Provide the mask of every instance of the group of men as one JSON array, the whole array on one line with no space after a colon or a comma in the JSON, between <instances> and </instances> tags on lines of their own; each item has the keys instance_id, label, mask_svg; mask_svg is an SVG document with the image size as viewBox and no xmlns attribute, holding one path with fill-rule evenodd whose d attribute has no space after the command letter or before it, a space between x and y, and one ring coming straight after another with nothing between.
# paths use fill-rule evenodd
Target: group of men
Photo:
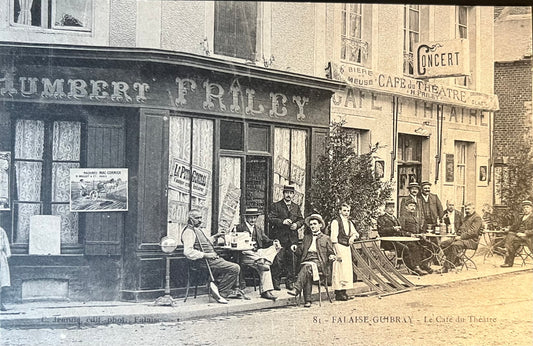
<instances>
[{"instance_id":1,"label":"group of men","mask_svg":"<svg viewBox=\"0 0 533 346\"><path fill-rule=\"evenodd\" d=\"M258 271L260 279L260 294L263 299L277 300L272 291L281 289L280 285L283 277L288 294L296 296L303 293L306 308L311 306L311 282L320 280L326 284L326 278L331 277L336 300L349 300L346 290L352 287L354 279L352 264L351 245L360 237L355 225L349 218L351 209L349 205L342 203L338 215L329 225L330 236L326 235L326 224L321 215L313 214L304 219L299 205L293 202L295 191L294 186L286 185L283 189L283 199L271 205L266 221L256 208L246 210L243 223L237 226L237 232L249 232L256 248L242 252L240 264L234 263L221 258L213 245L224 232L207 237L201 229L202 216L199 210L190 210L187 227L182 232L184 255L196 264L210 272L212 295L218 303L228 303L227 298L248 299L243 290L243 283L240 265L246 266ZM452 267L460 264L459 252L464 249L476 249L483 226L482 218L477 214L473 203L465 203L465 215L454 208L454 203L448 200L444 211L438 195L431 193L431 183L425 181L420 184L413 182L408 185L410 195L401 200L398 219L394 216L395 202L386 202L385 213L377 219L377 228L380 236L401 236L418 237L419 241L400 243L395 248L390 242L382 241L382 247L387 250L402 251L404 261L408 268L420 275L434 272L431 268L434 252L430 248L437 246L444 251L441 255L446 257L440 272L446 272ZM529 201L524 201L524 216L511 228L506 240L507 255L503 267L512 266L515 252L523 243L530 247L533 234L533 204ZM437 244L425 238L425 234L441 221L446 225L448 238ZM269 235L265 231L265 220L270 227ZM304 230L303 239L299 239L298 232Z\"/></svg>"},{"instance_id":2,"label":"group of men","mask_svg":"<svg viewBox=\"0 0 533 346\"><path fill-rule=\"evenodd\" d=\"M442 267L439 272L448 272L452 266L458 266L460 261L459 254L462 249L477 249L479 237L483 227L483 222L480 216L475 212L475 206L471 203L465 203L465 217L460 211L456 210L453 201L447 201L447 209L443 210L442 203L436 194L431 193L431 182L425 181L420 184L413 182L408 185L409 194L400 201L399 218L394 217L395 202L386 202L385 213L378 218L377 223L379 236L399 236L418 237L420 241L412 242L399 242L394 245L387 241L382 241L382 247L386 250L394 250L402 252L405 265L413 272L419 275L424 275L433 273L431 266L434 259L435 248L443 250L440 255L446 258L441 261ZM428 231L432 231L441 224L441 220L445 225L450 236L439 242L430 240L424 236Z\"/></svg>"}]
</instances>

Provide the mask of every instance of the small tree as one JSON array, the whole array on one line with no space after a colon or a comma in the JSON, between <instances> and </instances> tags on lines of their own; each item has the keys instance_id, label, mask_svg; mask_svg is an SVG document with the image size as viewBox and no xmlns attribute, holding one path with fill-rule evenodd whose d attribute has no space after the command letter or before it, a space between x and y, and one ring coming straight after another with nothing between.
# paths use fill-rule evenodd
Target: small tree
<instances>
[{"instance_id":1,"label":"small tree","mask_svg":"<svg viewBox=\"0 0 533 346\"><path fill-rule=\"evenodd\" d=\"M519 150L516 151L514 156L510 157L505 168L504 174L496 178L497 193L499 193L506 207L494 210L494 218L499 226L505 226L510 224L521 210L521 205L522 201L532 198L533 188L533 154L531 140L525 139L522 143Z\"/></svg>"},{"instance_id":2,"label":"small tree","mask_svg":"<svg viewBox=\"0 0 533 346\"><path fill-rule=\"evenodd\" d=\"M329 135L326 137L325 154L319 157L312 182L310 193L310 204L313 211L321 214L327 223L338 215L338 211L342 202L351 205L353 219L356 224L366 235L377 216L378 208L383 205L386 199L390 198L392 191L392 183L388 181L383 181L375 176L373 169L374 157L379 147L377 143L370 148L370 152L356 156L352 146L353 138L342 128L343 122L331 123Z\"/></svg>"}]
</instances>

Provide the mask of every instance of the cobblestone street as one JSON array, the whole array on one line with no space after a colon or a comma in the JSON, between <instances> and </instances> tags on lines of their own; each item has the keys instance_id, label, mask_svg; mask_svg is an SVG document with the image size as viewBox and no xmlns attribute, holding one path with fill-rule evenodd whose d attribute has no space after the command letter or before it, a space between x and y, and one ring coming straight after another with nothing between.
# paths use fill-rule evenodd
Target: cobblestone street
<instances>
[{"instance_id":1,"label":"cobblestone street","mask_svg":"<svg viewBox=\"0 0 533 346\"><path fill-rule=\"evenodd\" d=\"M533 287L533 278L531 271L527 271L443 285L423 288L406 293L382 297L359 297L346 303L336 302L332 304L325 302L320 308L316 302L310 309L294 307L263 311L227 317L219 317L206 320L140 325L113 325L79 329L1 330L2 345L79 345L130 344L153 345L362 345L533 345L533 333L530 328L533 321L533 305L531 294ZM512 296L507 295L512 290Z\"/></svg>"}]
</instances>

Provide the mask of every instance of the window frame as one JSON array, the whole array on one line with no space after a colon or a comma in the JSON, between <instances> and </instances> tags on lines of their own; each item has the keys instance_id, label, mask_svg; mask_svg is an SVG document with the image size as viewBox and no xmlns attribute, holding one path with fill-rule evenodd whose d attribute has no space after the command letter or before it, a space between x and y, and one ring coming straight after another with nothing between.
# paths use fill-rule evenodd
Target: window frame
<instances>
[{"instance_id":1,"label":"window frame","mask_svg":"<svg viewBox=\"0 0 533 346\"><path fill-rule=\"evenodd\" d=\"M342 3L340 11L341 21L340 44L340 60L344 62L362 65L367 58L368 52L368 43L363 40L364 18L363 3ZM356 26L356 36L351 36L351 18L353 14L356 18L355 22L358 26ZM351 56L348 56L348 50L351 49L358 50L356 60L351 60ZM351 41L354 46L350 46L346 41Z\"/></svg>"},{"instance_id":2,"label":"window frame","mask_svg":"<svg viewBox=\"0 0 533 346\"><path fill-rule=\"evenodd\" d=\"M410 76L413 76L415 71L414 68L414 56L413 52L414 48L414 44L420 42L421 30L421 5L404 5L403 10L403 74ZM410 12L417 13L417 19L418 25L415 31L411 29ZM413 46L411 43L411 34L417 34L417 40L413 42Z\"/></svg>"},{"instance_id":3,"label":"window frame","mask_svg":"<svg viewBox=\"0 0 533 346\"><path fill-rule=\"evenodd\" d=\"M57 4L58 0L34 0L32 1L41 3L41 25L22 24L16 22L14 17L15 3L21 0L10 0L9 13L9 23L11 27L14 27L27 29L51 31L66 32L71 32L90 33L93 31L94 15L95 4L94 0L86 0L88 5L89 11L87 18L87 25L80 27L55 25L55 12L58 6Z\"/></svg>"},{"instance_id":4,"label":"window frame","mask_svg":"<svg viewBox=\"0 0 533 346\"><path fill-rule=\"evenodd\" d=\"M469 6L455 6L455 37L458 39L468 39L468 32L469 26L468 28ZM469 78L467 75L462 77L456 77L454 80L455 85L466 88L468 86ZM464 15L465 23L461 23L460 17L461 17L460 13L461 9L465 11ZM462 32L464 32L465 37L462 37Z\"/></svg>"}]
</instances>

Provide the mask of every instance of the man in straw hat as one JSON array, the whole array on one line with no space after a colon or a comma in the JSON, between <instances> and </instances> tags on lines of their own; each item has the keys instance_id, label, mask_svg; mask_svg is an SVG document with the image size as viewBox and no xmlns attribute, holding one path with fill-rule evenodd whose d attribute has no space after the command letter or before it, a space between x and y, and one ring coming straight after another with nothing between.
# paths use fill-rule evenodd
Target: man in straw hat
<instances>
[{"instance_id":1,"label":"man in straw hat","mask_svg":"<svg viewBox=\"0 0 533 346\"><path fill-rule=\"evenodd\" d=\"M295 279L294 266L294 257L290 250L291 245L297 243L298 239L297 230L302 226L304 222L300 206L292 201L295 194L295 190L294 186L288 185L283 186L283 199L272 204L268 217L269 224L271 228L270 238L279 240L282 248L275 259L272 268L272 277L275 290L280 290L280 284L282 273L286 271L286 289L293 289L293 283Z\"/></svg>"},{"instance_id":2,"label":"man in straw hat","mask_svg":"<svg viewBox=\"0 0 533 346\"><path fill-rule=\"evenodd\" d=\"M516 251L523 245L528 247L530 251L533 251L533 203L529 200L522 201L522 209L523 213L519 219L513 224L508 233L505 240L506 255L504 263L500 267L512 267L514 262Z\"/></svg>"},{"instance_id":3,"label":"man in straw hat","mask_svg":"<svg viewBox=\"0 0 533 346\"><path fill-rule=\"evenodd\" d=\"M281 246L278 240L271 241L260 228L255 225L260 211L256 208L247 208L244 217L245 221L236 227L237 232L248 232L256 246L252 250L242 251L241 263L254 269L258 272L260 279L260 293L262 298L272 300L278 299L272 293L273 285L270 267L275 257L281 248Z\"/></svg>"},{"instance_id":4,"label":"man in straw hat","mask_svg":"<svg viewBox=\"0 0 533 346\"><path fill-rule=\"evenodd\" d=\"M287 292L291 295L296 296L303 292L304 299L305 303L304 307L311 307L311 296L312 282L320 279L319 273L324 273L329 261L333 261L337 258L330 238L321 231L325 225L321 215L317 214L312 214L305 219L305 222L312 232L306 232L303 239L302 244L298 246L292 244L291 250L301 255L302 262L298 274L294 289Z\"/></svg>"}]
</instances>

